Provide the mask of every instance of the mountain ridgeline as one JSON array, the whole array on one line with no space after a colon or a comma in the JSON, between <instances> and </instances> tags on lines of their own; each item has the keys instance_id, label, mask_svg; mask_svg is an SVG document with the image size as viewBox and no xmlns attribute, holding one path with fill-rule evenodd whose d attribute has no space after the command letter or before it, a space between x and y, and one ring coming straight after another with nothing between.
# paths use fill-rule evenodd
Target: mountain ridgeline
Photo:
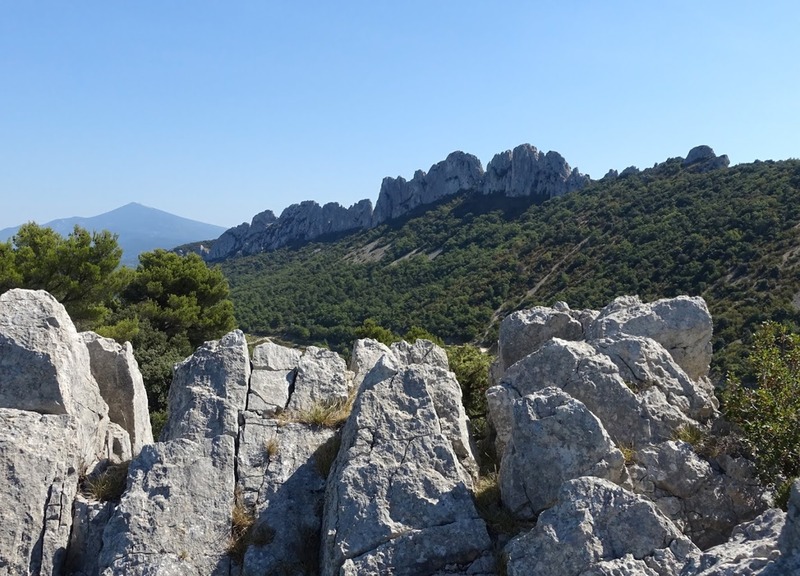
<instances>
[{"instance_id":1,"label":"mountain ridgeline","mask_svg":"<svg viewBox=\"0 0 800 576\"><path fill-rule=\"evenodd\" d=\"M589 178L569 166L561 155L553 151L542 153L528 143L496 155L484 170L479 159L473 155L458 151L452 153L444 160L432 166L428 172L418 170L409 182L402 177L384 178L374 211L370 200L362 200L347 209L335 202L321 206L312 200L288 206L278 218L269 210L257 214L250 224L244 223L225 232L214 244L205 259L214 261L238 255L250 255L291 245L296 245L324 237L359 230L366 230L403 216L420 206L431 204L456 194L477 191L487 194L500 193L510 197L524 196L540 199L551 198L579 188L589 182Z\"/></svg>"},{"instance_id":2,"label":"mountain ridgeline","mask_svg":"<svg viewBox=\"0 0 800 576\"><path fill-rule=\"evenodd\" d=\"M622 294L639 294L645 301L685 294L704 296L714 317L714 367L718 376L736 368L753 330L766 319L800 325L800 160L757 162L728 167L728 159L700 146L684 158L675 157L646 170L629 169L583 185L567 194L569 179L561 180L561 195L545 187L534 195L514 194L499 186L486 192L496 157L471 189L440 195L430 203L419 203L398 217L373 220L385 204L379 199L370 226L329 241L290 246L220 262L229 281L237 318L242 329L304 343L321 343L342 351L361 333L367 320L401 335L414 327L423 328L451 343L471 342L489 346L496 341L498 322L515 309L564 301L576 308L596 308ZM507 181L514 182L516 149L510 155L511 167ZM385 179L381 195L398 182ZM420 174L406 184L426 181Z\"/></svg>"}]
</instances>

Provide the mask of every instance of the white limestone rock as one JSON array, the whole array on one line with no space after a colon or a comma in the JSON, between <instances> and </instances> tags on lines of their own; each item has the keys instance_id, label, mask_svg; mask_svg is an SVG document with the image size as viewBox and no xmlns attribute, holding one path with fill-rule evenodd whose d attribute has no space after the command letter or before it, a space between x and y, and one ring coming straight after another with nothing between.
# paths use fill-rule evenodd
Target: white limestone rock
<instances>
[{"instance_id":1,"label":"white limestone rock","mask_svg":"<svg viewBox=\"0 0 800 576\"><path fill-rule=\"evenodd\" d=\"M238 484L243 502L254 514L255 522L243 561L242 574L292 574L298 576L316 576L319 572L319 555L321 523L327 474L338 451L339 438L334 430L295 423L283 424L246 412L243 416L243 425L240 430L238 460Z\"/></svg>"},{"instance_id":2,"label":"white limestone rock","mask_svg":"<svg viewBox=\"0 0 800 576\"><path fill-rule=\"evenodd\" d=\"M236 445L239 434L239 413L245 410L250 364L244 335L237 329L218 341L206 342L193 355L177 365L169 397L169 418L160 442L145 447L130 464L127 489L104 531L103 546L99 559L100 573L104 576L120 574L139 576L162 574L229 576L232 561L227 553L235 497Z\"/></svg>"},{"instance_id":3,"label":"white limestone rock","mask_svg":"<svg viewBox=\"0 0 800 576\"><path fill-rule=\"evenodd\" d=\"M461 192L482 189L483 168L479 160L473 155L458 151L449 154L446 159L432 166L427 174L421 170L416 171L412 180L408 181L401 177L394 178L384 177L372 217L372 227L376 226L384 222L401 216L421 205L430 204L442 198Z\"/></svg>"},{"instance_id":4,"label":"white limestone rock","mask_svg":"<svg viewBox=\"0 0 800 576\"><path fill-rule=\"evenodd\" d=\"M142 377L130 343L120 345L112 339L103 337L93 332L83 332L81 336L89 351L92 374L96 380L103 398L109 406L109 419L128 433L133 454L138 454L143 446L154 442L150 420L147 396Z\"/></svg>"},{"instance_id":5,"label":"white limestone rock","mask_svg":"<svg viewBox=\"0 0 800 576\"><path fill-rule=\"evenodd\" d=\"M374 339L359 339L354 343L348 367L353 374L353 387L357 390L360 386L364 378L376 364L380 358L386 355L393 356L393 354L389 347Z\"/></svg>"},{"instance_id":6,"label":"white limestone rock","mask_svg":"<svg viewBox=\"0 0 800 576\"><path fill-rule=\"evenodd\" d=\"M81 432L80 423L76 417L63 414L51 415L0 407L0 466L4 479L0 495L0 573L9 575L38 574L59 574L64 563L72 525L72 503L77 491L81 460L78 437Z\"/></svg>"},{"instance_id":7,"label":"white limestone rock","mask_svg":"<svg viewBox=\"0 0 800 576\"><path fill-rule=\"evenodd\" d=\"M626 296L618 298L602 310L597 319L587 328L587 339L594 340L622 333L632 336L641 336L653 339L664 347L692 380L697 380L708 375L711 353L712 320L705 301L700 297L681 296L643 304L637 296Z\"/></svg>"},{"instance_id":8,"label":"white limestone rock","mask_svg":"<svg viewBox=\"0 0 800 576\"><path fill-rule=\"evenodd\" d=\"M176 365L173 381L168 395L169 416L161 435L161 441L183 438L196 440L224 435L236 438L238 434L238 412L245 409L250 373L250 361L245 337L241 331L234 330L217 341L209 341L200 346L193 355Z\"/></svg>"},{"instance_id":9,"label":"white limestone rock","mask_svg":"<svg viewBox=\"0 0 800 576\"><path fill-rule=\"evenodd\" d=\"M292 370L296 368L303 354L302 350L279 345L269 341L255 346L253 350L252 365L253 370L264 370L277 371Z\"/></svg>"},{"instance_id":10,"label":"white limestone rock","mask_svg":"<svg viewBox=\"0 0 800 576\"><path fill-rule=\"evenodd\" d=\"M565 340L583 340L585 327L598 313L588 310L572 311L566 303L560 302L551 308L538 307L514 312L503 319L500 326L498 344L498 375L502 375L506 369L529 354L533 353L543 344L553 337Z\"/></svg>"},{"instance_id":11,"label":"white limestone rock","mask_svg":"<svg viewBox=\"0 0 800 576\"><path fill-rule=\"evenodd\" d=\"M441 368L445 370L449 370L449 363L447 355L444 349L428 340L422 339L418 339L413 343L402 341L393 343L390 348L397 362L404 365L419 364L424 364Z\"/></svg>"},{"instance_id":12,"label":"white limestone rock","mask_svg":"<svg viewBox=\"0 0 800 576\"><path fill-rule=\"evenodd\" d=\"M489 550L491 544L483 521L476 512L463 470L449 438L444 434L431 389L441 378L441 368L417 364L397 368L385 359L380 361L363 382L351 414L342 432L342 446L328 481L323 522L322 575L382 573L417 575L435 574L449 565L466 567Z\"/></svg>"},{"instance_id":13,"label":"white limestone rock","mask_svg":"<svg viewBox=\"0 0 800 576\"><path fill-rule=\"evenodd\" d=\"M77 418L79 447L84 464L90 467L108 451L105 443L108 424L108 407L91 372L89 353L63 306L47 292L18 289L12 289L0 295L0 357L4 360L0 366L0 407L30 411L42 414L68 414Z\"/></svg>"},{"instance_id":14,"label":"white limestone rock","mask_svg":"<svg viewBox=\"0 0 800 576\"><path fill-rule=\"evenodd\" d=\"M606 480L592 477L583 477L563 483L556 505L541 514L536 525L531 531L513 539L504 549L508 576L551 576L555 574L578 575L598 567L600 574L609 573L601 571L610 562L630 557L645 563L660 551L669 550L683 562L699 552L663 514L646 498L634 494Z\"/></svg>"},{"instance_id":15,"label":"white limestone rock","mask_svg":"<svg viewBox=\"0 0 800 576\"><path fill-rule=\"evenodd\" d=\"M73 523L69 542L68 555L64 571L71 576L96 576L99 571L98 561L103 542L102 538L104 530L115 508L115 503L108 501L103 502L90 500L78 493L73 504Z\"/></svg>"},{"instance_id":16,"label":"white limestone rock","mask_svg":"<svg viewBox=\"0 0 800 576\"><path fill-rule=\"evenodd\" d=\"M235 441L233 437L223 434L213 438L177 439L146 446L130 465L127 490L107 525L103 535L103 546L99 558L100 574L107 576L125 575L142 576L162 574L229 576L230 560L226 553L230 532L232 511L234 507L234 481Z\"/></svg>"},{"instance_id":17,"label":"white limestone rock","mask_svg":"<svg viewBox=\"0 0 800 576\"><path fill-rule=\"evenodd\" d=\"M302 350L281 346L270 341L260 344L254 348L252 360L252 371L246 409L266 417L272 417L287 407L291 392L294 388L298 364L302 355Z\"/></svg>"},{"instance_id":18,"label":"white limestone rock","mask_svg":"<svg viewBox=\"0 0 800 576\"><path fill-rule=\"evenodd\" d=\"M294 382L294 388L287 406L287 411L303 411L311 409L316 403L329 404L348 401L351 389L351 381L348 375L344 361L336 352L311 346L305 350L297 364L297 372Z\"/></svg>"},{"instance_id":19,"label":"white limestone rock","mask_svg":"<svg viewBox=\"0 0 800 576\"><path fill-rule=\"evenodd\" d=\"M558 152L551 151L544 154L529 144L522 144L510 150L495 155L487 166L483 187L483 194L502 194L509 197L531 196L549 198L559 196L582 187L590 181L589 177L582 174L576 169L572 169Z\"/></svg>"},{"instance_id":20,"label":"white limestone rock","mask_svg":"<svg viewBox=\"0 0 800 576\"><path fill-rule=\"evenodd\" d=\"M503 455L500 471L500 485L503 504L519 518L533 520L543 510L553 505L563 482L582 476L593 476L621 484L627 477L623 454L614 444L599 421L583 404L557 388L547 388L537 393L523 397L514 402L511 440Z\"/></svg>"}]
</instances>

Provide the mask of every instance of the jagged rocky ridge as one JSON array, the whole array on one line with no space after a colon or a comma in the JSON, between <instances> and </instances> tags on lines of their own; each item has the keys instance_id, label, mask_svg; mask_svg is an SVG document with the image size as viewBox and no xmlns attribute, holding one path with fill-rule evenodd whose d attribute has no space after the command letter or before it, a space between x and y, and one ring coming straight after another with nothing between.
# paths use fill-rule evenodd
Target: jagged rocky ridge
<instances>
[{"instance_id":1,"label":"jagged rocky ridge","mask_svg":"<svg viewBox=\"0 0 800 576\"><path fill-rule=\"evenodd\" d=\"M302 351L265 342L249 353L243 335L238 330L205 345L177 366L169 398L170 414L160 442L152 443L142 417L146 412L129 348L75 331L62 306L46 293L12 290L0 297L0 456L7 471L0 539L0 574L152 575L157 574L332 574L483 575L506 574L707 576L729 574L790 575L800 569L800 482L793 487L788 514L771 508L746 459L721 452L700 454L674 435L684 426L711 429L719 418L707 378L711 319L702 299L682 297L646 304L627 296L598 311L574 311L564 304L514 313L503 322L489 403L500 467L499 486L504 505L526 528L516 535L490 532L471 497L478 473L459 387L442 350L426 340L385 346L373 340L356 341L348 367L335 353L312 347ZM125 491L118 501L98 502L78 493L80 475L132 456ZM309 423L309 414L322 406L353 407L340 431ZM130 388L112 398L108 389Z\"/></svg>"},{"instance_id":2,"label":"jagged rocky ridge","mask_svg":"<svg viewBox=\"0 0 800 576\"><path fill-rule=\"evenodd\" d=\"M432 166L428 172L417 170L411 180L387 177L383 179L374 209L370 200L362 200L348 208L332 202L321 206L312 200L288 206L277 219L271 210L257 214L250 223L244 223L223 233L204 257L213 261L240 255L249 255L277 249L289 245L305 243L324 236L371 228L407 214L418 207L436 202L446 197L461 193L501 194L508 197L533 197L543 199L553 198L581 188L591 181L589 177L572 168L559 153L552 151L544 153L528 143L495 155L484 170L480 160L473 155L458 151L449 154L446 159ZM729 163L727 156L716 156L709 146L699 146L691 149L682 165L686 170L702 172L727 167ZM623 171L622 176L640 172L634 166ZM605 178L621 176L612 169Z\"/></svg>"}]
</instances>

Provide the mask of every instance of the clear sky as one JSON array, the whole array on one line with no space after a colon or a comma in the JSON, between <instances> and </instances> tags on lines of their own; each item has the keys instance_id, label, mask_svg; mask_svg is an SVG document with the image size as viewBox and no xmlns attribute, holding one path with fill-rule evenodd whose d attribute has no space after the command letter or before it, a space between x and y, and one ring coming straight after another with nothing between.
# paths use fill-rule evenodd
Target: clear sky
<instances>
[{"instance_id":1,"label":"clear sky","mask_svg":"<svg viewBox=\"0 0 800 576\"><path fill-rule=\"evenodd\" d=\"M610 168L647 167L706 143L735 163L800 157L800 2L787 1L476 1L472 0L352 1L243 1L161 0L123 1L0 0L0 228L63 217L96 215L132 201L210 223L231 227L268 208L276 211L306 199L349 205L364 197L376 201L383 176L412 176L458 149L475 154L485 166L494 154L528 141L541 150L558 150L572 166L598 179Z\"/></svg>"}]
</instances>

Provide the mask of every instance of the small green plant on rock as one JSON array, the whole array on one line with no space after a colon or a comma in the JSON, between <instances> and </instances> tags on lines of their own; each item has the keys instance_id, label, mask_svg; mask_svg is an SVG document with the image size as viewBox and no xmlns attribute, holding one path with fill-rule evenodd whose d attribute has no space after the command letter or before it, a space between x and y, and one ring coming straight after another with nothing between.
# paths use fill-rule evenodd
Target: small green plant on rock
<instances>
[{"instance_id":1,"label":"small green plant on rock","mask_svg":"<svg viewBox=\"0 0 800 576\"><path fill-rule=\"evenodd\" d=\"M681 426L674 431L671 438L675 441L681 441L689 444L699 453L701 452L706 440L707 433L697 426L689 424Z\"/></svg>"},{"instance_id":2,"label":"small green plant on rock","mask_svg":"<svg viewBox=\"0 0 800 576\"><path fill-rule=\"evenodd\" d=\"M800 366L800 335L790 333L786 327L769 321L756 332L748 360L749 368L755 380L752 384L745 384L737 378L729 377L722 396L724 411L728 419L740 428L743 440L755 459L759 477L764 483L775 487L777 493L776 504L785 506L791 482L800 475Z\"/></svg>"}]
</instances>

